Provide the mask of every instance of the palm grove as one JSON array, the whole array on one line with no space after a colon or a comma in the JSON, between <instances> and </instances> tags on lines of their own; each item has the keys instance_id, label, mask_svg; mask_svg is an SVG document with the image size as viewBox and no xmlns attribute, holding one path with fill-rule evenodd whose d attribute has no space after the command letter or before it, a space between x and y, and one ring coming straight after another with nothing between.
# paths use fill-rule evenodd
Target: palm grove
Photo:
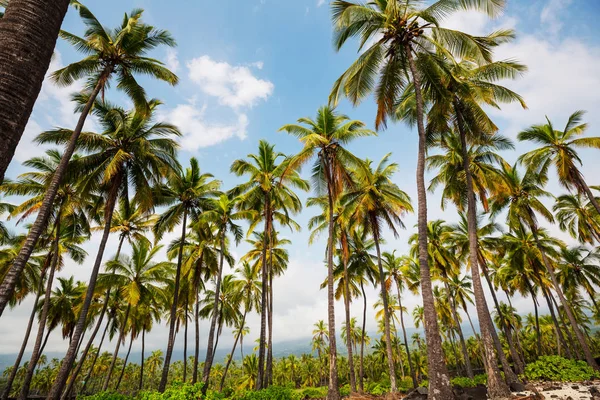
<instances>
[{"instance_id":1,"label":"palm grove","mask_svg":"<svg viewBox=\"0 0 600 400\"><path fill-rule=\"evenodd\" d=\"M256 153L233 162L230 172L245 182L227 189L193 157L186 166L177 162L179 128L157 117L162 102L150 98L136 79L144 75L175 86L179 78L147 53L157 47L176 45L170 33L144 23L141 10L131 11L115 29L106 29L84 5L72 0L86 27L82 36L63 31L59 34L85 57L51 74L57 84L67 86L83 79L85 89L73 95L78 124L40 133L36 142L57 147L22 164L28 171L0 185L2 196L19 196L20 204L0 203L4 218L26 223L27 234L14 234L0 224L0 314L28 298L36 298L15 365L5 371L2 398L40 393L54 399L101 391L164 391L172 382L201 383L202 391L259 390L276 384L311 388L326 385L328 399L339 399L341 387L353 392L373 391L375 385L393 393L428 381L431 399L451 398L450 370L470 378L483 369L491 398L504 398L521 378L526 365L545 353L585 360L593 369L600 338L590 329L600 316L595 290L600 281L598 243L600 235L599 187L590 186L581 172L580 148L600 148L600 138L584 136L583 111L573 113L564 127L555 127L549 119L522 131L517 138L534 148L511 165L500 156L514 150L514 143L500 133L486 111L512 102L526 108L525 99L501 84L524 75L527 67L514 60L494 60L493 49L514 39L513 30L499 30L481 37L443 28L443 19L459 10L477 10L493 18L503 12L502 0L440 0L427 6L418 1L379 0L364 4L337 0L331 4L335 49L359 42L359 56L333 85L328 106L279 129L299 139L297 154L282 154L274 145L261 140ZM273 359L273 286L288 266L288 241L283 231L301 229L294 217L302 211L301 191L311 193L305 205L320 211L310 219L311 241L322 234L327 240L324 256L327 273L322 285L328 297L327 319L314 323L312 354ZM377 134L361 122L335 111L342 97L356 105L371 95L376 102L375 128L383 131L391 119L417 127L418 150L416 203L392 181L399 167L389 154L379 161L358 158L347 145ZM101 237L87 282L57 276L67 259L82 264L89 256L81 247L97 230ZM386 248L385 236L401 236L405 214L417 211L417 233L408 238L410 253L402 255ZM442 208L455 207L459 223L427 219L427 191L442 190ZM48 361L43 351L49 335L59 329L69 349L62 360ZM367 286L380 291L375 307L379 335L371 339L366 330ZM165 351L145 348L145 336L157 323L169 326ZM243 355L249 313L260 314L260 335L253 353ZM222 365L214 358L224 327L233 329L234 345ZM28 7L27 1L12 0L0 22L0 31ZM131 98L132 110L112 103L105 96L111 84ZM517 295L530 299L535 313L521 316L510 302ZM541 224L566 231L580 244L568 247ZM172 361L176 335L184 335L184 360ZM408 311L403 305L407 293L422 294L422 305ZM556 197L545 189L552 173L566 192ZM342 327L335 326L335 301L342 299L344 308ZM236 261L231 251L244 240L252 249ZM426 335L407 335L406 321L409 317ZM118 237L117 254L105 254L108 237ZM133 342L141 340L141 360L129 358ZM96 122L96 132L83 130L90 114ZM200 338L200 323L208 325L208 338ZM310 165L310 182L302 177L301 169ZM173 232L177 239L166 243L163 235ZM474 335L464 333L464 316ZM27 346L34 346L28 362L24 356ZM433 172L431 182L425 182L425 170ZM105 349L110 338L115 349Z\"/></svg>"}]
</instances>

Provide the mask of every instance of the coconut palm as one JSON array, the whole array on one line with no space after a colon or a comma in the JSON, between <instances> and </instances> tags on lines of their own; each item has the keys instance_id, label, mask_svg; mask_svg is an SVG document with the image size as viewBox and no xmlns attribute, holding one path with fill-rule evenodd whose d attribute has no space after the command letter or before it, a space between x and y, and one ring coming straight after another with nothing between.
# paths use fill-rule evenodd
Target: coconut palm
<instances>
[{"instance_id":1,"label":"coconut palm","mask_svg":"<svg viewBox=\"0 0 600 400\"><path fill-rule=\"evenodd\" d=\"M329 360L330 366L329 377L328 398L335 400L340 399L337 371L337 356L335 326L334 291L333 271L334 267L333 259L334 253L334 221L333 216L334 206L340 197L345 187L349 187L351 183L349 168L361 164L359 160L343 146L359 137L375 135L375 133L365 128L362 122L355 120L350 120L347 116L336 113L332 107L324 106L318 110L316 119L304 118L299 119L297 124L284 125L280 130L298 137L303 145L303 149L290 161L291 166L298 167L315 158L312 177L317 197L327 193L329 215L328 216L328 241L326 255L328 271L328 310L329 342Z\"/></svg>"},{"instance_id":2,"label":"coconut palm","mask_svg":"<svg viewBox=\"0 0 600 400\"><path fill-rule=\"evenodd\" d=\"M516 166L502 165L502 182L503 188L492 200L492 212L497 214L500 210L508 209L507 221L510 226L514 227L525 226L530 230L539 249L543 265L549 274L553 285L567 316L578 342L584 353L587 363L594 368L599 368L584 337L559 283L556 277L552 263L548 258L539 241L539 229L537 221L537 213L549 221L553 221L553 216L538 198L549 194L544 191L542 186L546 178L530 168L522 177L519 173Z\"/></svg>"},{"instance_id":3,"label":"coconut palm","mask_svg":"<svg viewBox=\"0 0 600 400\"><path fill-rule=\"evenodd\" d=\"M177 171L167 176L167 183L156 190L156 203L170 206L157 220L153 230L155 237L155 241L159 241L165 232L171 231L181 223L181 236L177 258L177 266L174 284L173 300L171 304L171 311L168 342L164 366L159 391L164 391L166 387L171 358L175 340L175 316L178 303L183 257L183 253L188 225L188 218L192 221L197 221L201 213L209 207L210 199L216 195L222 182L214 180L212 174L201 173L198 161L194 158L190 158L190 167L183 171Z\"/></svg>"},{"instance_id":4,"label":"coconut palm","mask_svg":"<svg viewBox=\"0 0 600 400\"><path fill-rule=\"evenodd\" d=\"M564 231L568 232L573 238L577 239L582 243L587 243L591 245L600 242L600 215L595 210L591 202L586 203L582 195L578 193L576 194L565 194L558 197L553 207L554 212L560 228Z\"/></svg>"},{"instance_id":5,"label":"coconut palm","mask_svg":"<svg viewBox=\"0 0 600 400\"><path fill-rule=\"evenodd\" d=\"M77 1L72 1L87 27L83 38L63 31L60 35L77 49L88 56L83 59L71 64L53 73L53 80L60 85L67 86L82 78L87 78L86 94L78 99L86 104L78 108L81 114L74 130L59 129L55 133L62 138L60 143L66 145L64 152L49 185L35 221L30 230L26 241L10 272L0 287L0 316L14 288L15 284L34 248L36 243L46 224L69 162L76 148L82 148L78 142L86 119L93 107L99 93L103 93L113 78L117 79L117 88L125 92L133 101L139 111L139 115L146 114L150 115L152 106L147 103L144 89L139 84L133 76L137 74L147 75L174 85L179 79L159 61L145 56L148 52L162 45L174 46L175 42L168 32L143 23L141 19L143 11L139 9L133 11L130 15L126 14L122 24L114 30L106 29L88 9ZM45 137L41 135L36 141L44 143Z\"/></svg>"},{"instance_id":6,"label":"coconut palm","mask_svg":"<svg viewBox=\"0 0 600 400\"><path fill-rule=\"evenodd\" d=\"M598 263L600 260L600 254L597 250L593 251L589 250L582 246L576 246L574 247L565 247L561 248L558 263L557 279L565 290L577 292L580 288L584 290L592 302L596 311L600 313L600 309L595 298L595 291L594 286L600 285L600 267Z\"/></svg>"},{"instance_id":7,"label":"coconut palm","mask_svg":"<svg viewBox=\"0 0 600 400\"><path fill-rule=\"evenodd\" d=\"M149 109L127 111L114 107L107 103L97 103L94 111L100 118L103 133L83 132L78 141L78 146L85 148L88 154L73 161L73 169L81 175L79 189L84 193L99 191L106 196L104 204L104 228L98 252L92 271L73 341L78 343L85 327L88 310L93 297L97 278L112 224L112 218L118 198L129 198L130 182L136 188L131 200L144 210L151 210L153 205L152 187L157 185L165 174L180 167L175 158L177 145L173 138L179 136L179 132L173 125L154 121L153 114L160 102L154 100L149 103ZM71 343L49 396L52 400L57 398L62 390L76 355L76 344ZM60 144L69 140L71 131L61 129L40 134L40 142Z\"/></svg>"},{"instance_id":8,"label":"coconut palm","mask_svg":"<svg viewBox=\"0 0 600 400\"><path fill-rule=\"evenodd\" d=\"M545 175L551 166L555 166L560 184L570 190L574 189L579 193L584 193L599 215L600 213L600 205L585 180L577 165L582 165L582 161L577 153L576 148L591 148L600 149L600 137L577 137L584 134L588 126L586 123L582 123L582 118L585 113L584 111L577 111L570 115L564 130L556 130L547 116L545 125L535 125L519 133L518 139L522 141L529 141L542 146L519 157L527 167L532 167L540 173Z\"/></svg>"},{"instance_id":9,"label":"coconut palm","mask_svg":"<svg viewBox=\"0 0 600 400\"><path fill-rule=\"evenodd\" d=\"M239 205L242 209L251 210L261 210L249 231L262 220L264 221L261 272L262 279L261 318L261 325L258 364L257 390L271 383L271 363L267 360L267 373L264 368L267 339L266 333L267 321L267 298L270 292L267 288L269 283L268 258L269 243L272 239L274 217L283 224L290 225L288 212L298 213L301 209L301 202L292 189L308 190L308 183L299 176L297 166L292 166L289 159L285 154L275 151L274 146L265 141L260 140L258 154L248 154L249 160L239 159L234 161L231 167L231 172L238 176L249 175L249 180L233 189L233 193L241 195Z\"/></svg>"},{"instance_id":10,"label":"coconut palm","mask_svg":"<svg viewBox=\"0 0 600 400\"><path fill-rule=\"evenodd\" d=\"M473 2L439 0L425 6L420 0L371 2L364 4L339 0L332 2L335 48L340 49L350 37L359 37L360 49L369 46L354 63L335 83L329 101L335 105L343 93L355 105L373 91L378 108L375 122L376 128L386 127L387 116L392 115L410 78L414 87L416 110L415 116L419 137L417 177L419 216L418 227L421 236L420 247L420 265L422 269L423 298L428 317L426 326L429 357L431 394L435 391L434 399L451 397L451 390L448 373L445 367L437 323L435 319L435 309L427 263L427 210L424 174L425 170L426 135L424 119L424 101L421 81L430 66L418 63L414 56L423 53L449 53L460 59L470 58L480 63L492 62L491 48L504 38L512 36L512 32L500 31L487 37L474 37L459 31L442 28L439 23L453 12L463 9L476 9L493 17L502 11L503 2L489 0Z\"/></svg>"}]
</instances>

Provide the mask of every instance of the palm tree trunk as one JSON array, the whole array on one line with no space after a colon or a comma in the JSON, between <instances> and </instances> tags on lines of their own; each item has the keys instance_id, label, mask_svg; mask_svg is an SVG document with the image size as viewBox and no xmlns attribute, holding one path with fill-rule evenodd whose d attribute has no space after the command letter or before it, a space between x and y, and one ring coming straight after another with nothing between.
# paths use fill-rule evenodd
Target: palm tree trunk
<instances>
[{"instance_id":1,"label":"palm tree trunk","mask_svg":"<svg viewBox=\"0 0 600 400\"><path fill-rule=\"evenodd\" d=\"M140 372L139 381L138 392L143 390L143 386L144 368L145 338L145 329L143 329L142 332L142 340L141 355Z\"/></svg>"},{"instance_id":2,"label":"palm tree trunk","mask_svg":"<svg viewBox=\"0 0 600 400\"><path fill-rule=\"evenodd\" d=\"M171 359L174 345L176 332L175 331L176 315L179 295L181 274L181 269L183 257L183 249L185 242L187 226L187 209L184 209L181 236L181 240L178 253L178 260L176 272L173 300L171 305L170 316L169 334L167 348L160 382L158 391L162 393L166 388Z\"/></svg>"},{"instance_id":3,"label":"palm tree trunk","mask_svg":"<svg viewBox=\"0 0 600 400\"><path fill-rule=\"evenodd\" d=\"M456 330L458 334L461 347L461 350L463 354L464 362L466 369L467 376L472 379L474 376L471 363L469 357L463 333L459 318L456 309L456 305L454 299L451 294L450 288L447 282L448 277L446 275L444 283L446 290L449 295L449 303L452 317L456 326Z\"/></svg>"},{"instance_id":4,"label":"palm tree trunk","mask_svg":"<svg viewBox=\"0 0 600 400\"><path fill-rule=\"evenodd\" d=\"M334 228L333 211L334 207L333 188L333 178L330 164L330 160L325 160L326 167L328 198L328 233L327 256L328 275L327 280L328 313L329 357L329 372L328 393L327 398L330 400L340 400L341 398L339 389L337 363L337 352L335 320L334 278L333 273L334 234Z\"/></svg>"},{"instance_id":5,"label":"palm tree trunk","mask_svg":"<svg viewBox=\"0 0 600 400\"><path fill-rule=\"evenodd\" d=\"M102 391L106 391L108 388L111 376L117 361L119 351L121 343L125 341L125 336L128 318L129 316L131 306L132 305L128 304L121 326L119 336L115 348L109 369L106 376L102 387Z\"/></svg>"},{"instance_id":6,"label":"palm tree trunk","mask_svg":"<svg viewBox=\"0 0 600 400\"><path fill-rule=\"evenodd\" d=\"M81 393L85 395L85 390L90 379L95 365L98 358L99 357L104 340L110 324L110 319L109 319L106 324L97 350L95 354L91 364L89 370L84 379L82 388L81 389Z\"/></svg>"},{"instance_id":7,"label":"palm tree trunk","mask_svg":"<svg viewBox=\"0 0 600 400\"><path fill-rule=\"evenodd\" d=\"M379 242L379 233L376 227L377 223L372 215L370 222L376 249L380 284L380 288L384 311L384 325L386 344L386 349L388 365L388 370L390 378L391 393L397 393L396 376L393 355L390 328L390 315L388 305L388 296L385 284L385 275L381 259L381 254Z\"/></svg>"},{"instance_id":8,"label":"palm tree trunk","mask_svg":"<svg viewBox=\"0 0 600 400\"><path fill-rule=\"evenodd\" d=\"M200 340L199 315L199 302L200 280L200 269L202 265L203 261L203 255L202 253L196 265L196 272L195 297L195 309L194 313L195 333L195 341L194 360L193 371L192 384L195 384L197 382L198 374L199 352Z\"/></svg>"},{"instance_id":9,"label":"palm tree trunk","mask_svg":"<svg viewBox=\"0 0 600 400\"><path fill-rule=\"evenodd\" d=\"M0 78L2 89L0 93L0 107L3 111L0 115L0 151L0 183L3 182L5 172L12 158L26 126L41 88L51 60L61 25L69 4L69 0L11 0L0 24Z\"/></svg>"},{"instance_id":10,"label":"palm tree trunk","mask_svg":"<svg viewBox=\"0 0 600 400\"><path fill-rule=\"evenodd\" d=\"M12 296L17 282L25 266L29 259L40 236L46 227L48 218L54 205L55 199L59 186L66 171L69 161L75 149L76 143L88 115L99 92L112 72L112 67L107 67L92 92L89 99L84 108L64 152L59 164L45 193L43 201L35 221L31 227L24 243L11 268L5 277L0 287L0 317ZM31 3L33 0L15 0L14 3ZM6 15L0 25L0 33L5 25ZM3 39L0 45L0 55L2 51L3 44L9 42ZM3 117L12 113L0 113L0 125ZM43 15L44 23L41 25L47 24L46 15ZM4 90L0 94L0 105L2 101ZM10 108L5 108L8 110L12 109L15 105L11 104ZM4 75L0 67L0 76ZM3 128L0 132L7 132ZM0 66L3 62L4 61L0 61ZM65 0L60 0L61 3Z\"/></svg>"},{"instance_id":11,"label":"palm tree trunk","mask_svg":"<svg viewBox=\"0 0 600 400\"><path fill-rule=\"evenodd\" d=\"M268 315L268 342L267 351L266 374L266 378L267 384L263 386L267 387L273 384L273 345L272 340L273 318L273 279L272 258L272 254L269 258L269 279L269 292L268 299L269 297L268 306L269 310ZM272 245L271 245L269 251L272 253Z\"/></svg>"},{"instance_id":12,"label":"palm tree trunk","mask_svg":"<svg viewBox=\"0 0 600 400\"><path fill-rule=\"evenodd\" d=\"M429 400L445 400L454 398L447 367L444 360L444 356L437 318L431 280L431 274L428 261L427 226L427 201L424 175L425 171L426 136L424 124L424 115L420 76L417 71L410 44L406 43L405 50L413 81L415 92L417 115L418 139L418 157L416 174L418 197L418 241L421 289L424 312L424 323L428 355L429 387Z\"/></svg>"},{"instance_id":13,"label":"palm tree trunk","mask_svg":"<svg viewBox=\"0 0 600 400\"><path fill-rule=\"evenodd\" d=\"M39 322L37 335L31 358L28 365L27 372L23 381L18 399L25 400L28 398L30 387L37 364L45 346L46 341L42 344L50 306L50 299L52 291L53 280L59 260L59 251L62 204L61 204L57 213L54 231L53 252L51 264L46 284L45 295ZM49 335L50 330L47 331ZM45 336L47 340L48 335Z\"/></svg>"},{"instance_id":14,"label":"palm tree trunk","mask_svg":"<svg viewBox=\"0 0 600 400\"><path fill-rule=\"evenodd\" d=\"M220 288L223 269L225 246L225 226L222 226L220 234L220 251L219 270L216 279L215 292L215 296L212 316L208 339L207 352L204 366L203 379L204 384L202 390L203 395L206 395L210 378L211 369L214 357L213 348L213 344L215 340L215 332L219 311Z\"/></svg>"},{"instance_id":15,"label":"palm tree trunk","mask_svg":"<svg viewBox=\"0 0 600 400\"><path fill-rule=\"evenodd\" d=\"M87 314L94 295L97 278L110 232L111 224L115 206L121 184L121 175L117 175L112 183L105 207L105 226L97 255L88 284L88 286L77 324L74 331L73 340L64 358L60 369L48 395L47 399L52 400L58 400L63 389L76 356L76 348L80 338L85 329Z\"/></svg>"},{"instance_id":16,"label":"palm tree trunk","mask_svg":"<svg viewBox=\"0 0 600 400\"><path fill-rule=\"evenodd\" d=\"M109 299L110 293L109 291L105 297L104 303L100 314L97 322L91 336L88 341L80 358L80 360L71 376L67 386L61 397L61 400L65 400L69 397L72 390L76 381L77 377L81 370L86 359L88 353L98 332L103 321L103 318L106 312Z\"/></svg>"},{"instance_id":17,"label":"palm tree trunk","mask_svg":"<svg viewBox=\"0 0 600 400\"><path fill-rule=\"evenodd\" d=\"M401 352L401 344L398 338L398 332L394 317L393 318L393 313L391 313L390 318L392 324L394 335L395 340L396 338L396 350L398 354L398 358L400 370L401 378L404 379L405 375L405 370Z\"/></svg>"},{"instance_id":18,"label":"palm tree trunk","mask_svg":"<svg viewBox=\"0 0 600 400\"><path fill-rule=\"evenodd\" d=\"M115 387L115 391L118 391L120 385L123 377L124 375L128 360L131 350L134 337L133 333L131 334L130 343L128 349L121 372L116 385Z\"/></svg>"},{"instance_id":19,"label":"palm tree trunk","mask_svg":"<svg viewBox=\"0 0 600 400\"><path fill-rule=\"evenodd\" d=\"M247 313L248 309L246 308L245 312L244 312L240 327L236 336L233 347L228 360L225 366L222 378L220 384L219 391L222 391L229 367L233 358L237 345L244 327ZM242 360L243 362L243 357Z\"/></svg>"},{"instance_id":20,"label":"palm tree trunk","mask_svg":"<svg viewBox=\"0 0 600 400\"><path fill-rule=\"evenodd\" d=\"M573 337L569 328L563 316L560 311L560 308L553 295L549 293L550 298L553 303L558 314L558 318L562 324L562 327L567 336L567 342L572 346L570 346L572 353L575 357L583 358L584 357L582 353L580 348L576 345L576 341Z\"/></svg>"},{"instance_id":21,"label":"palm tree trunk","mask_svg":"<svg viewBox=\"0 0 600 400\"><path fill-rule=\"evenodd\" d=\"M185 303L185 311L184 332L184 341L183 358L184 356L183 365L183 383L185 383L187 379L187 349L188 327L188 298L186 298Z\"/></svg>"},{"instance_id":22,"label":"palm tree trunk","mask_svg":"<svg viewBox=\"0 0 600 400\"><path fill-rule=\"evenodd\" d=\"M350 388L352 393L355 393L357 391L354 366L352 346L352 342L351 340L352 334L350 331L350 295L348 269L348 258L345 253L343 257L344 277L344 299L345 313L347 336L348 337L347 344L348 358L350 381ZM343 234L346 235L345 231Z\"/></svg>"},{"instance_id":23,"label":"palm tree trunk","mask_svg":"<svg viewBox=\"0 0 600 400\"><path fill-rule=\"evenodd\" d=\"M560 325L555 313L554 307L549 297L548 291L543 286L541 288L542 293L548 305L552 320L555 326L558 341L561 346L558 346L565 348L566 354L568 358L573 358L573 356L565 341Z\"/></svg>"},{"instance_id":24,"label":"palm tree trunk","mask_svg":"<svg viewBox=\"0 0 600 400\"><path fill-rule=\"evenodd\" d=\"M256 391L263 388L265 373L265 356L267 316L267 290L266 290L268 282L267 259L267 248L269 243L270 231L270 197L269 193L265 193L265 200L264 210L265 216L263 245L261 267L261 285L262 289L261 294L261 316L259 344L259 351L257 377L255 384Z\"/></svg>"},{"instance_id":25,"label":"palm tree trunk","mask_svg":"<svg viewBox=\"0 0 600 400\"><path fill-rule=\"evenodd\" d=\"M363 314L361 336L360 362L359 373L359 387L360 393L364 393L364 352L366 329L366 322L367 300L366 294L365 292L363 283L361 280L360 285L363 297Z\"/></svg>"},{"instance_id":26,"label":"palm tree trunk","mask_svg":"<svg viewBox=\"0 0 600 400\"><path fill-rule=\"evenodd\" d=\"M408 361L410 374L412 379L414 389L418 387L418 383L416 377L415 371L412 362L410 350L408 343L407 333L406 332L403 314L403 310L401 296L400 287L397 280L396 283L397 293L400 310L400 321L403 334L404 343Z\"/></svg>"},{"instance_id":27,"label":"palm tree trunk","mask_svg":"<svg viewBox=\"0 0 600 400\"><path fill-rule=\"evenodd\" d=\"M580 185L584 190L589 200L599 214L600 214L600 205L597 200L596 198L591 191L589 187L583 178L582 177L579 181Z\"/></svg>"},{"instance_id":28,"label":"palm tree trunk","mask_svg":"<svg viewBox=\"0 0 600 400\"><path fill-rule=\"evenodd\" d=\"M478 318L480 322L480 328L482 335L482 341L485 352L486 361L486 366L488 377L488 395L491 399L498 398L505 398L510 397L510 389L503 379L498 368L497 358L494 352L494 344L491 331L495 328L491 325L491 318L483 289L479 272L477 225L477 221L476 200L474 192L467 145L466 134L464 129L460 105L455 98L454 105L457 116L457 123L459 131L461 143L461 150L463 162L463 169L465 173L467 190L467 218L469 242L469 259L471 270L475 302ZM504 374L508 374L507 370Z\"/></svg>"},{"instance_id":29,"label":"palm tree trunk","mask_svg":"<svg viewBox=\"0 0 600 400\"><path fill-rule=\"evenodd\" d=\"M38 303L39 299L40 299L43 287L45 271L40 274L40 281L37 290L35 298L23 341L19 352L9 376L7 380L6 385L3 391L1 396L1 400L7 400L9 396L23 356L26 349L29 338L32 330L32 326L34 321ZM52 258L50 253L47 258Z\"/></svg>"},{"instance_id":30,"label":"palm tree trunk","mask_svg":"<svg viewBox=\"0 0 600 400\"><path fill-rule=\"evenodd\" d=\"M549 273L553 285L573 330L580 346L583 351L587 364L596 370L600 369L594 358L587 342L576 320L572 310L566 298L565 297L558 281L553 267L549 261L539 241L537 233L537 228L532 227L532 233L534 234L534 238L541 254L544 265Z\"/></svg>"}]
</instances>

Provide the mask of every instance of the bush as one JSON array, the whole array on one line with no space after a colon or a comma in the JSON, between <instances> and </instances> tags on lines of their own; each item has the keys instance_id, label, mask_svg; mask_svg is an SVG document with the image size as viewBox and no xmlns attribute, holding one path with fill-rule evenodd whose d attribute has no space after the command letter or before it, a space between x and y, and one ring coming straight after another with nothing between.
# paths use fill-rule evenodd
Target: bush
<instances>
[{"instance_id":1,"label":"bush","mask_svg":"<svg viewBox=\"0 0 600 400\"><path fill-rule=\"evenodd\" d=\"M111 392L100 392L93 395L83 397L79 397L86 400L131 400L134 398L133 397Z\"/></svg>"},{"instance_id":2,"label":"bush","mask_svg":"<svg viewBox=\"0 0 600 400\"><path fill-rule=\"evenodd\" d=\"M327 397L328 388L326 387L309 387L297 391L300 397L300 399L316 399L323 398Z\"/></svg>"},{"instance_id":3,"label":"bush","mask_svg":"<svg viewBox=\"0 0 600 400\"><path fill-rule=\"evenodd\" d=\"M480 384L484 385L487 384L487 375L483 374L477 375L472 379L467 377L456 377L451 379L451 383L453 386L457 386L465 388L470 387L475 387Z\"/></svg>"},{"instance_id":4,"label":"bush","mask_svg":"<svg viewBox=\"0 0 600 400\"><path fill-rule=\"evenodd\" d=\"M536 362L528 364L525 369L525 377L529 380L535 380L573 382L588 380L600 377L600 375L590 367L583 361L572 360L557 356L541 356Z\"/></svg>"},{"instance_id":5,"label":"bush","mask_svg":"<svg viewBox=\"0 0 600 400\"><path fill-rule=\"evenodd\" d=\"M301 400L302 398L301 393L289 387L272 386L258 391L249 391L236 394L232 398L236 400Z\"/></svg>"}]
</instances>

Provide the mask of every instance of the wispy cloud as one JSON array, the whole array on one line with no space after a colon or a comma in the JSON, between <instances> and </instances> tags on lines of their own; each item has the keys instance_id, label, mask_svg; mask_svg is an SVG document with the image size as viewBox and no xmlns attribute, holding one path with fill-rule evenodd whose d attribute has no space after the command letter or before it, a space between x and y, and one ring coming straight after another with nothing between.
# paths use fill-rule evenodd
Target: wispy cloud
<instances>
[{"instance_id":1,"label":"wispy cloud","mask_svg":"<svg viewBox=\"0 0 600 400\"><path fill-rule=\"evenodd\" d=\"M563 19L561 14L572 2L572 0L550 0L546 6L542 10L540 15L540 19L543 28L551 34L555 35L559 33L563 25L562 21Z\"/></svg>"}]
</instances>

